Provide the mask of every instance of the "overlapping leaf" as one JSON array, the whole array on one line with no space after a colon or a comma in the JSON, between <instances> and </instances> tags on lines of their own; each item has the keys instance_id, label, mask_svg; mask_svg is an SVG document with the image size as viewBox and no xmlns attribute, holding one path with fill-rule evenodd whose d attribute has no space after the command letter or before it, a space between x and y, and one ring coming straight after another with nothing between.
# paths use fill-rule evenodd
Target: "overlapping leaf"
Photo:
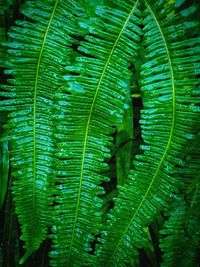
<instances>
[{"instance_id":1,"label":"overlapping leaf","mask_svg":"<svg viewBox=\"0 0 200 267\"><path fill-rule=\"evenodd\" d=\"M86 252L91 251L90 244L101 229L101 211L102 201L97 196L104 193L100 183L109 179L101 174L108 166L103 162L110 156L109 149L112 140L111 136L116 128L122 121L125 105L125 94L129 91L130 73L128 69L130 62L134 60L139 44L141 31L140 26L140 12L138 8L138 1L114 1L115 9L105 6L96 7L97 18L93 18L89 21L85 20L79 24L90 32L81 43L79 50L86 56L76 57L76 65L67 67L67 70L75 74L64 77L67 83L55 97L57 101L57 107L65 114L56 116L58 121L57 132L60 163L58 169L56 192L55 221L52 231L53 245L51 266L83 266L87 264L92 264L93 257Z\"/></svg>"},{"instance_id":2,"label":"overlapping leaf","mask_svg":"<svg viewBox=\"0 0 200 267\"><path fill-rule=\"evenodd\" d=\"M198 266L199 264L198 260L200 244L200 227L199 223L200 217L200 187L199 189L200 176L199 175L200 167L199 163L200 157L199 139L197 142L194 142L192 150L186 155L186 161L183 167L179 171L180 176L181 180L182 186L180 190L180 195L179 200L175 202L166 215L170 217L166 222L163 230L161 230L162 237L160 241L160 246L162 250L163 254L163 261L161 267L170 266L174 267L178 265L182 267L191 266Z\"/></svg>"},{"instance_id":3,"label":"overlapping leaf","mask_svg":"<svg viewBox=\"0 0 200 267\"><path fill-rule=\"evenodd\" d=\"M186 27L192 27L193 23L184 25L180 19L179 14L172 15L173 7L171 6L164 8L165 1L144 1L144 32L143 43L145 54L144 63L142 67L141 78L141 89L144 108L141 113L141 118L142 136L145 144L141 146L144 155L137 155L134 164L135 168L130 173L129 184L119 188L120 192L119 196L116 200L115 206L109 217L109 221L103 234L102 243L97 251L98 260L99 266L125 266L136 253L136 249L144 246L145 242L144 227L149 224L157 213L169 204L178 185L175 175L176 170L176 166L181 165L185 150L189 143L195 136L194 130L199 121L199 106L193 102L193 95L198 95L197 86L200 80L196 78L199 68L199 55L200 49L199 36L188 40L186 34Z\"/></svg>"},{"instance_id":4,"label":"overlapping leaf","mask_svg":"<svg viewBox=\"0 0 200 267\"><path fill-rule=\"evenodd\" d=\"M72 38L67 35L77 33L77 27L75 19L75 13L79 13L78 9L73 1L55 1L47 0L45 1L27 1L21 10L27 19L23 21L16 21L17 26L14 26L9 33L10 40L8 44L9 61L7 65L8 69L5 74L13 75L14 79L8 79L9 85L1 86L6 92L1 92L1 96L9 99L0 102L0 109L10 111L7 127L9 130L11 149L12 176L14 177L14 184L13 189L16 206L16 210L22 229L22 234L21 238L25 243L26 254L21 261L21 263L34 251L38 248L41 242L45 237L47 232L47 228L50 223L49 206L52 201L52 189L55 172L53 166L55 149L54 132L54 126L52 116L52 103L55 92L63 82L64 65L69 63L70 46L72 43Z\"/></svg>"},{"instance_id":5,"label":"overlapping leaf","mask_svg":"<svg viewBox=\"0 0 200 267\"><path fill-rule=\"evenodd\" d=\"M26 20L17 22L9 34L8 51L9 57L6 74L14 77L7 80L9 84L2 86L0 109L10 114L5 130L9 137L14 197L26 251L21 263L34 251L38 248L42 240L46 237L48 226L53 223L51 236L52 242L51 260L50 265L55 267L74 266L117 266L138 265L138 248L146 248L146 226L151 223L157 213L169 206L180 204L173 209L162 233L167 236L161 242L163 257L163 266L176 266L177 262L183 266L194 264L199 244L199 229L197 225L199 217L199 196L198 181L194 177L198 167L198 153L193 153L188 168L179 168L193 141L199 128L199 111L200 40L196 31L198 25L194 20L190 23L189 16L192 20L198 5L190 5L185 1L177 1L178 14L173 5L174 1L161 0L157 1L149 0L105 1L92 1L82 0L78 2L86 8L85 14L96 17L80 20L79 15L80 10L72 0L27 1L22 10ZM135 67L140 74L141 94L144 108L141 113L141 123L143 143L139 151L143 150L143 154L137 155L127 183L127 174L130 166L131 142L123 147L124 143L132 137L132 113L130 97L130 82L132 65L135 61L139 46L141 49L142 71L136 62ZM107 220L107 212L112 196L118 195L117 189L102 197L103 187L109 179L105 176L110 155L110 149L117 129L116 144L122 146L117 154L116 175L119 184L128 183L124 186L118 187L120 196L115 199L115 206L104 229L102 224ZM192 190L186 193L186 199L176 199L175 193L184 180L186 186L181 189L185 195L188 184L193 178L195 182L188 187ZM3 138L6 149L2 156L8 158L7 140ZM78 48L79 52L71 52L77 48L77 42L83 39L80 35L86 35ZM5 195L6 183L3 183L1 196ZM141 4L143 12L144 25L141 25ZM73 37L77 40L74 44L73 49L69 48L73 42ZM5 55L0 64L5 67ZM140 38L142 30L144 35L142 44ZM177 170L182 170L181 175L177 175ZM183 246L185 241L188 245L187 249ZM101 242L95 251L97 242ZM185 236L180 243L180 236ZM2 36L5 40L4 28ZM8 161L2 165L8 166ZM170 204L175 198L174 205ZM180 254L173 253L179 250Z\"/></svg>"}]
</instances>

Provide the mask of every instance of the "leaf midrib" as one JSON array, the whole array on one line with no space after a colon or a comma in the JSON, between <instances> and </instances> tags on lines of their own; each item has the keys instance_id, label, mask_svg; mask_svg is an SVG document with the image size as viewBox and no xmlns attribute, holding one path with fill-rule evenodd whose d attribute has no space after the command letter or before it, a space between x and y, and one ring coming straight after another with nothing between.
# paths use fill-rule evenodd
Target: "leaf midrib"
<instances>
[{"instance_id":1,"label":"leaf midrib","mask_svg":"<svg viewBox=\"0 0 200 267\"><path fill-rule=\"evenodd\" d=\"M37 134L36 131L36 123L37 117L36 119L37 107L37 99L38 83L39 77L40 67L42 56L46 41L53 18L55 11L57 7L58 3L59 0L56 0L50 19L46 29L41 47L41 48L38 59L36 71L35 85L34 88L34 94L33 113L33 211L35 207L35 193L36 189L35 187L37 172L37 165L36 161L37 159L36 154L37 156L36 139Z\"/></svg>"},{"instance_id":2,"label":"leaf midrib","mask_svg":"<svg viewBox=\"0 0 200 267\"><path fill-rule=\"evenodd\" d=\"M143 198L135 212L130 222L126 228L111 257L112 258L115 254L123 239L130 226L136 217L141 207L146 199L153 184L157 177L157 175L164 160L170 147L171 140L173 135L175 123L175 115L176 109L175 104L176 106L175 90L174 73L172 65L172 63L169 51L166 40L163 33L162 29L153 11L149 5L146 0L144 0L145 3L149 11L152 15L157 26L160 32L165 47L169 65L170 72L171 74L172 94L172 124L170 132L169 137L165 150L161 159L156 170L151 182Z\"/></svg>"},{"instance_id":3,"label":"leaf midrib","mask_svg":"<svg viewBox=\"0 0 200 267\"><path fill-rule=\"evenodd\" d=\"M105 73L108 67L109 63L121 36L129 21L133 12L135 9L139 0L137 0L134 5L125 22L113 46L106 62L103 70L98 83L97 87L92 103L89 113L88 119L86 127L86 131L84 141L83 150L83 154L81 164L81 169L79 186L77 202L75 215L74 224L72 232L72 239L70 244L68 260L69 263L72 248L74 237L76 227L78 216L78 212L80 201L82 187L83 175L84 168L85 158L87 143L89 128L92 114L97 96Z\"/></svg>"}]
</instances>

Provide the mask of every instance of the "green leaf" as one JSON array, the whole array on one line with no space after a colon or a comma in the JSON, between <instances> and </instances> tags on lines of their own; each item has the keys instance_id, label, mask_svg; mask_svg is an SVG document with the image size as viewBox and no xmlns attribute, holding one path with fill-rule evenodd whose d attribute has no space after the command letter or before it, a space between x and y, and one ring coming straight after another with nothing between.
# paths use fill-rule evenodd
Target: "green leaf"
<instances>
[{"instance_id":1,"label":"green leaf","mask_svg":"<svg viewBox=\"0 0 200 267\"><path fill-rule=\"evenodd\" d=\"M82 20L79 24L90 32L78 48L86 56L76 57L76 65L65 68L76 75L65 75L67 83L56 96L58 107L65 115L54 115L58 118L57 136L60 140L57 145L59 149L58 156L61 160L58 166L56 193L55 220L52 230L53 245L51 266L81 266L93 264L91 244L102 227L102 200L98 197L105 192L99 183L110 180L102 174L107 168L105 160L109 158L112 139L115 128L122 123L124 111L126 105L126 92L130 90L130 72L128 68L134 59L138 49L141 31L139 27L140 23L140 12L138 8L138 1L128 1L126 5L121 1L115 1L115 9L104 6L97 6L96 11L97 17L90 20Z\"/></svg>"},{"instance_id":2,"label":"green leaf","mask_svg":"<svg viewBox=\"0 0 200 267\"><path fill-rule=\"evenodd\" d=\"M185 1L186 0L176 0L175 7L178 7L182 5Z\"/></svg>"},{"instance_id":3,"label":"green leaf","mask_svg":"<svg viewBox=\"0 0 200 267\"><path fill-rule=\"evenodd\" d=\"M179 186L176 176L177 166L183 165L183 159L185 150L199 129L195 129L199 122L199 114L200 110L198 105L193 104L193 94L199 82L199 78L196 78L196 71L199 65L199 58L198 54L200 50L199 37L190 39L184 34L186 32L181 20L180 14L172 15L173 5L166 8L162 8L166 1L144 1L144 14L143 43L145 55L141 73L141 89L144 108L141 112L141 121L142 135L144 143L141 147L143 151L143 155L136 155L136 159L134 162L134 169L130 171L129 179L129 183L123 187L118 187L120 192L118 198L115 199L115 208L110 212L109 218L102 235L102 245L99 245L97 250L98 266L126 266L137 253L137 249L145 246L146 242L144 227L150 224L157 213L167 207L172 200Z\"/></svg>"},{"instance_id":4,"label":"green leaf","mask_svg":"<svg viewBox=\"0 0 200 267\"><path fill-rule=\"evenodd\" d=\"M41 1L27 1L21 10L27 19L22 21L16 21L16 26L12 27L9 33L8 51L9 59L7 66L6 74L12 75L13 79L8 79L9 85L3 85L2 89L6 91L1 93L2 97L9 98L0 102L0 110L5 110L10 111L7 126L9 130L11 153L12 177L14 178L13 187L14 199L22 233L21 239L25 242L24 247L26 251L24 256L20 261L20 265L28 258L31 253L38 249L42 241L46 238L48 226L51 224L50 207L52 200L52 192L54 183L55 171L53 166L55 161L55 151L56 147L54 135L54 122L52 116L52 105L55 92L63 83L64 64L69 64L69 56L73 40L68 34L78 34L76 21L74 19L75 13L77 17L80 12L73 1Z\"/></svg>"},{"instance_id":5,"label":"green leaf","mask_svg":"<svg viewBox=\"0 0 200 267\"><path fill-rule=\"evenodd\" d=\"M191 266L197 267L199 263L198 259L200 246L200 228L199 224L200 216L200 174L199 176L200 168L199 162L200 158L200 148L199 146L200 142L199 135L197 139L193 144L192 149L187 153L185 163L183 167L179 169L180 180L182 185L180 190L179 197L178 201L175 202L167 213L168 219L165 223L163 231L161 230L162 237L160 241L160 246L163 253L163 260L162 267L169 266L177 266L177 264L182 267Z\"/></svg>"}]
</instances>

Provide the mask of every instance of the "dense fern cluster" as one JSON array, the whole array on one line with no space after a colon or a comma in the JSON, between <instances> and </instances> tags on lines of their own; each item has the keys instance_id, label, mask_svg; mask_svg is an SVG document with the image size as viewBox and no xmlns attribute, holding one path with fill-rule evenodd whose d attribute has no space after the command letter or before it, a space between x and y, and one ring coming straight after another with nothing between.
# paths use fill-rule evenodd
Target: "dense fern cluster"
<instances>
[{"instance_id":1,"label":"dense fern cluster","mask_svg":"<svg viewBox=\"0 0 200 267\"><path fill-rule=\"evenodd\" d=\"M2 241L2 251L1 255L3 266L18 266L18 262L24 266L50 266L55 267L78 266L117 266L167 266L198 266L198 252L200 248L200 230L199 226L200 212L199 166L200 80L200 49L199 20L196 16L199 10L198 3L190 1L117 0L113 1L74 0L28 0L23 2L11 1L1 4L0 46L2 75L0 98L1 124L0 201L4 223L1 231ZM12 260L5 260L10 257L10 249L14 249L16 253ZM20 230L16 228L15 214L17 214ZM22 256L21 245L26 252Z\"/></svg>"}]
</instances>

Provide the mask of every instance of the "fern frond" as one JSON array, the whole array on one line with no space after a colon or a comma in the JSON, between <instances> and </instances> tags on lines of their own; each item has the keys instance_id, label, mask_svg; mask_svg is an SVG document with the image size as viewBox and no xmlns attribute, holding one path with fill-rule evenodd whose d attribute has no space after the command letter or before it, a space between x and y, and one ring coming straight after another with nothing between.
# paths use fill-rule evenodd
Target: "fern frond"
<instances>
[{"instance_id":1,"label":"fern frond","mask_svg":"<svg viewBox=\"0 0 200 267\"><path fill-rule=\"evenodd\" d=\"M115 9L104 6L96 8L97 18L80 22L81 27L88 29L89 33L81 43L79 50L87 55L80 57L76 57L76 65L67 67L67 70L77 74L64 77L68 83L56 96L58 106L65 115L57 115L58 124L57 131L57 136L60 140L58 144L59 151L58 156L61 160L58 169L56 197L55 216L55 222L52 231L53 245L51 266L82 266L93 263L93 258L88 252L92 253L90 244L101 229L101 212L102 200L97 196L105 193L99 183L110 180L101 174L107 167L105 160L110 157L109 149L115 128L121 123L125 106L125 97L130 85L130 73L128 69L130 63L135 57L139 44L141 31L139 27L140 23L140 12L138 8L138 1L126 1L125 6L123 1L114 1Z\"/></svg>"},{"instance_id":2,"label":"fern frond","mask_svg":"<svg viewBox=\"0 0 200 267\"><path fill-rule=\"evenodd\" d=\"M170 207L170 215L168 214L170 216L168 221L166 222L164 226L164 230L161 230L161 242L160 246L162 250L164 253L162 266L177 266L178 263L181 266L180 263L181 259L182 261L183 254L186 249L187 244L186 243L184 224L185 224L187 212L186 209L186 204L183 198L180 198L176 203L176 207Z\"/></svg>"},{"instance_id":3,"label":"fern frond","mask_svg":"<svg viewBox=\"0 0 200 267\"><path fill-rule=\"evenodd\" d=\"M14 79L8 79L9 85L1 86L6 92L1 92L1 96L9 99L0 102L0 109L9 111L9 118L7 126L9 130L11 149L12 176L14 177L14 185L13 190L16 209L21 226L22 232L21 238L25 243L26 254L19 263L23 263L29 255L39 247L41 242L45 237L51 220L49 213L49 206L52 202L52 189L54 181L55 172L53 168L55 148L54 133L54 125L52 117L52 104L55 91L62 85L63 81L64 65L69 63L69 54L71 50L69 47L73 41L69 34L77 33L77 26L74 17L77 10L74 1L54 1L48 0L46 1L27 1L21 10L29 21L16 21L17 26L14 26L9 33L8 51L9 55L8 69L5 74L13 75Z\"/></svg>"},{"instance_id":4,"label":"fern frond","mask_svg":"<svg viewBox=\"0 0 200 267\"><path fill-rule=\"evenodd\" d=\"M189 267L194 267L199 265L198 259L200 246L200 227L199 223L200 219L200 174L199 176L200 168L199 162L200 158L200 150L199 146L200 142L198 141L194 143L194 147L186 157L186 161L184 165L179 172L181 177L181 181L180 181L183 185L180 193L181 197L175 203L176 206L171 209L168 212L169 219L166 222L163 230L161 230L162 237L160 242L160 246L162 250L163 254L163 260L162 267L169 266L174 267L178 265L182 267L191 266Z\"/></svg>"},{"instance_id":5,"label":"fern frond","mask_svg":"<svg viewBox=\"0 0 200 267\"><path fill-rule=\"evenodd\" d=\"M137 248L144 247L146 241L144 233L144 227L150 223L158 212L169 205L170 201L178 186L178 182L175 176L177 165L182 165L184 153L188 144L195 136L195 128L199 121L199 114L200 110L198 105L193 103L193 94L200 94L195 91L200 80L195 77L197 76L200 62L199 56L200 48L199 37L195 37L191 39L187 39L185 26L180 19L180 14L172 15L173 7L163 8L166 1L144 1L144 41L143 41L145 56L141 74L141 88L144 108L141 113L141 118L142 136L145 144L140 147L143 151L143 155L137 155L134 164L134 168L130 173L129 180L129 184L119 188L120 192L119 196L115 202L115 206L109 216L109 220L103 233L102 244L97 250L97 254L99 266L126 266L136 252Z\"/></svg>"},{"instance_id":6,"label":"fern frond","mask_svg":"<svg viewBox=\"0 0 200 267\"><path fill-rule=\"evenodd\" d=\"M163 253L163 261L161 265L163 267L169 266L174 267L178 265L181 267L195 267L199 266L198 258L200 245L199 209L198 207L198 213L196 208L196 214L192 210L194 209L192 205L188 206L184 199L182 198L175 203L178 205L169 212L169 218L165 224L165 228L161 231L162 237L160 246ZM198 198L197 204L200 204ZM195 189L199 191L199 187ZM196 190L194 194L197 192Z\"/></svg>"}]
</instances>

